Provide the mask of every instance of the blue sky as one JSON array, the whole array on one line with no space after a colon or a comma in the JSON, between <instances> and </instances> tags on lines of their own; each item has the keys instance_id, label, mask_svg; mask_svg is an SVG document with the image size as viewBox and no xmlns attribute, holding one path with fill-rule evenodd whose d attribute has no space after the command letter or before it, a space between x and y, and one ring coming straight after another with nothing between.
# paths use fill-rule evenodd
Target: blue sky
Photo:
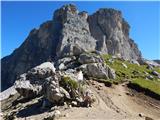
<instances>
[{"instance_id":1,"label":"blue sky","mask_svg":"<svg viewBox=\"0 0 160 120\"><path fill-rule=\"evenodd\" d=\"M139 48L141 51L144 58L151 59L160 59L160 2L2 2L1 11L1 31L2 29L1 36L1 57L3 57L12 53L14 49L18 48L23 42L33 28L38 28L40 24L41 24L46 21L52 19L53 15L53 12L58 8L65 4L72 3L76 4L79 10L80 11L84 11L82 10L88 11L90 15L100 8L114 8L122 11L123 16L130 25L131 26L130 33L130 37L138 44Z\"/></svg>"}]
</instances>

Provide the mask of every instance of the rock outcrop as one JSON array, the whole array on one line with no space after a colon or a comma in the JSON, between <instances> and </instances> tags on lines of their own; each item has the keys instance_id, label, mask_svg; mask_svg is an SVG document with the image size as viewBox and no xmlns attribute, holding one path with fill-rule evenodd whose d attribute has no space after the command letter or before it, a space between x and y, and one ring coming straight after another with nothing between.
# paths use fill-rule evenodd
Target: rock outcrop
<instances>
[{"instance_id":1,"label":"rock outcrop","mask_svg":"<svg viewBox=\"0 0 160 120\"><path fill-rule=\"evenodd\" d=\"M82 64L95 63L102 63L103 61L103 59L99 56L95 54L89 54L83 53L85 54L81 54L79 57L78 62Z\"/></svg>"},{"instance_id":2,"label":"rock outcrop","mask_svg":"<svg viewBox=\"0 0 160 120\"><path fill-rule=\"evenodd\" d=\"M99 9L97 12L92 15L89 16L88 20L91 34L97 41L97 49L99 50L108 48L106 49L107 53L113 55L120 55L122 58L127 59L137 59L141 58L141 54L137 47L137 46L134 42L134 41L129 38L129 31L130 27L128 23L126 22L122 16L122 14L120 11L112 9ZM104 44L105 41L105 46Z\"/></svg>"},{"instance_id":3,"label":"rock outcrop","mask_svg":"<svg viewBox=\"0 0 160 120\"><path fill-rule=\"evenodd\" d=\"M72 5L66 5L61 8L55 11L54 16L54 21L60 25L62 29L61 34L61 36L58 43L57 52L56 52L58 57L62 57L69 56L78 55L84 52L90 52L95 51L96 44L96 40L90 35L89 25L85 16L84 18L78 11L76 7Z\"/></svg>"},{"instance_id":4,"label":"rock outcrop","mask_svg":"<svg viewBox=\"0 0 160 120\"><path fill-rule=\"evenodd\" d=\"M115 79L116 77L115 71L111 68L108 66L107 66L103 63L88 63L90 64L85 64L80 66L80 69L82 69L83 73L88 77L100 79Z\"/></svg>"},{"instance_id":5,"label":"rock outcrop","mask_svg":"<svg viewBox=\"0 0 160 120\"><path fill-rule=\"evenodd\" d=\"M46 82L44 86L45 91L44 89L44 94L49 101L53 103L58 103L64 96L65 95L61 92L59 84L59 80L57 76L55 75L54 77L52 76L46 79Z\"/></svg>"},{"instance_id":6,"label":"rock outcrop","mask_svg":"<svg viewBox=\"0 0 160 120\"><path fill-rule=\"evenodd\" d=\"M85 87L79 83L77 74L76 74L74 69L69 69L65 71L55 71L55 69L52 62L45 62L40 65L33 68L27 72L19 76L19 79L16 80L14 86L15 89L20 95L21 96L26 99L32 99L40 96L44 98L43 105L42 104L43 108L48 100L48 103L59 104L64 104L65 101L69 100L70 102L73 100L79 101L79 98L82 98L82 94L85 93L85 89L82 89L82 86ZM81 94L79 90L81 87ZM84 82L82 78L82 81ZM83 78L83 73L82 76Z\"/></svg>"},{"instance_id":7,"label":"rock outcrop","mask_svg":"<svg viewBox=\"0 0 160 120\"><path fill-rule=\"evenodd\" d=\"M17 90L20 95L26 98L33 98L37 96L38 95L42 95L43 91L43 88L44 84L48 82L48 81L52 81L50 79L55 82L56 82L58 78L57 77L55 74L55 69L52 63L48 62L46 62L42 64L33 68L26 73L23 74L18 77L20 78L16 80L14 85L16 90ZM49 86L50 85L46 86L49 87Z\"/></svg>"},{"instance_id":8,"label":"rock outcrop","mask_svg":"<svg viewBox=\"0 0 160 120\"><path fill-rule=\"evenodd\" d=\"M14 81L16 80L18 76L26 72L32 68L44 62L49 61L57 61L66 57L77 56L84 52L99 52L99 53L115 55L118 54L125 59L137 59L142 57L138 49L136 44L129 37L129 26L127 22L122 18L121 12L113 9L101 9L92 15L88 15L87 12L79 12L75 5L68 4L70 5L65 5L55 11L54 14L53 19L46 22L40 25L39 29L33 29L22 45L18 48L10 55L5 57L1 59L2 71L2 91L13 85ZM61 65L59 69L64 69L73 67L77 63L70 61L68 65L67 61Z\"/></svg>"}]
</instances>

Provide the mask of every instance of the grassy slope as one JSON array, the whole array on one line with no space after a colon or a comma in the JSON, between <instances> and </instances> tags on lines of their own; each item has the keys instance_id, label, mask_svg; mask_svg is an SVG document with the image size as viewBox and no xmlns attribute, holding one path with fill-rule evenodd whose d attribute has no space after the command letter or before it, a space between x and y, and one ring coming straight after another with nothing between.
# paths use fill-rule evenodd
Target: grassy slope
<instances>
[{"instance_id":1,"label":"grassy slope","mask_svg":"<svg viewBox=\"0 0 160 120\"><path fill-rule=\"evenodd\" d=\"M148 89L153 92L159 95L160 95L160 82L148 80L138 79L133 79L135 80L131 81L131 83L136 84L143 88Z\"/></svg>"},{"instance_id":2,"label":"grassy slope","mask_svg":"<svg viewBox=\"0 0 160 120\"><path fill-rule=\"evenodd\" d=\"M155 76L151 74L152 70L147 69L147 66L145 65L137 66L139 65L129 63L129 61L124 61L116 59L112 60L115 62L109 62L109 59L111 59L111 56L107 55L103 55L102 57L104 58L106 64L110 66L111 67L116 70L116 74L117 76L116 80L113 81L119 82L123 82L124 79L127 79L131 80L131 83L139 85L140 87L148 89L153 92L160 95L160 84L159 79ZM149 75L151 75L155 78L152 80L148 80L144 79ZM155 69L154 67L154 70L160 73L160 68L156 67ZM127 68L126 68L121 64L124 63L127 65ZM146 71L148 74L148 75L145 73Z\"/></svg>"}]
</instances>

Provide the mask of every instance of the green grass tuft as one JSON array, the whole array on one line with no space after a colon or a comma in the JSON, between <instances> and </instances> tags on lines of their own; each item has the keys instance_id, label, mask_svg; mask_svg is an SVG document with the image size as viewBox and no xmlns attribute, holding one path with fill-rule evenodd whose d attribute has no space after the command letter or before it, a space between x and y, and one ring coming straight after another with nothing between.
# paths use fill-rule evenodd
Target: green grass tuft
<instances>
[{"instance_id":1,"label":"green grass tuft","mask_svg":"<svg viewBox=\"0 0 160 120\"><path fill-rule=\"evenodd\" d=\"M71 88L76 89L78 88L78 82L74 80L73 80L69 77L68 76L64 76L62 79L64 85L69 85Z\"/></svg>"}]
</instances>

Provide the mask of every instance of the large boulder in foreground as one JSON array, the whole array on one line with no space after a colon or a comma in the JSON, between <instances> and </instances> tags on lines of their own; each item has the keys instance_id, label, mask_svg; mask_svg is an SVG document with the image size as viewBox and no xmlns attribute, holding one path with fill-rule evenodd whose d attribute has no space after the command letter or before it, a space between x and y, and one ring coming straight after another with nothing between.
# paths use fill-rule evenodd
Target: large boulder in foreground
<instances>
[{"instance_id":1,"label":"large boulder in foreground","mask_svg":"<svg viewBox=\"0 0 160 120\"><path fill-rule=\"evenodd\" d=\"M19 94L26 98L32 98L37 96L38 95L42 94L42 86L46 80L46 78L50 76L54 76L55 74L55 69L53 63L47 62L46 62L42 64L38 66L37 66L26 73L23 74L18 77L20 78L16 80L14 86L15 84L15 89L17 90Z\"/></svg>"},{"instance_id":2,"label":"large boulder in foreground","mask_svg":"<svg viewBox=\"0 0 160 120\"><path fill-rule=\"evenodd\" d=\"M33 68L27 72L27 77L26 75L27 79L34 80L43 80L43 79L48 77L54 74L55 74L55 68L53 63L49 62L44 62L46 63L43 63L40 65Z\"/></svg>"},{"instance_id":3,"label":"large boulder in foreground","mask_svg":"<svg viewBox=\"0 0 160 120\"><path fill-rule=\"evenodd\" d=\"M39 95L44 95L46 99L53 103L58 103L63 99L61 98L67 97L65 98L70 98L70 96L68 92L66 90L59 86L59 82L61 78L60 73L56 72L53 63L47 62L46 62L42 64L31 69L31 70L24 74L20 75L19 79L15 81L15 88L21 96L25 97L26 98L33 98L38 96Z\"/></svg>"},{"instance_id":4,"label":"large boulder in foreground","mask_svg":"<svg viewBox=\"0 0 160 120\"><path fill-rule=\"evenodd\" d=\"M26 98L33 98L40 94L42 90L42 87L39 85L35 85L31 84L29 80L24 80L20 81L22 80L19 80L15 81L15 82L14 86L15 84L15 88L20 95Z\"/></svg>"}]
</instances>

